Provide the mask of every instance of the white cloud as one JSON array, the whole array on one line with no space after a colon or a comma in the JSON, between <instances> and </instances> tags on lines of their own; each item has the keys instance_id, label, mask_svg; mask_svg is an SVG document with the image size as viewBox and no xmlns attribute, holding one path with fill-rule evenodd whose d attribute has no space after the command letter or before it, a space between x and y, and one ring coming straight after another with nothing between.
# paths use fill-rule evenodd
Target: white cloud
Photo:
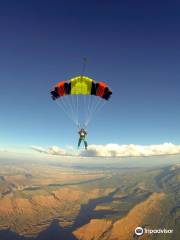
<instances>
[{"instance_id":1,"label":"white cloud","mask_svg":"<svg viewBox=\"0 0 180 240\"><path fill-rule=\"evenodd\" d=\"M38 152L47 154L54 155L67 156L72 154L69 153L64 149L57 146L53 146L46 149L38 146L31 146L31 150L32 149Z\"/></svg>"},{"instance_id":2,"label":"white cloud","mask_svg":"<svg viewBox=\"0 0 180 240\"><path fill-rule=\"evenodd\" d=\"M140 145L136 145L132 144L126 145L110 144L104 145L91 145L89 146L87 151L82 152L83 156L87 156L112 157L120 157L137 156L135 157L141 156L145 156L164 155L179 154L180 152L180 145L175 145L171 143L163 143L165 144L153 145L146 145L148 146Z\"/></svg>"},{"instance_id":3,"label":"white cloud","mask_svg":"<svg viewBox=\"0 0 180 240\"><path fill-rule=\"evenodd\" d=\"M87 151L85 150L78 152L74 150L74 151L70 149L64 149L57 146L53 146L46 149L41 147L36 146L32 146L31 148L36 151L42 153L53 155L68 156L74 156L95 157L127 157L152 156L169 155L176 154L180 154L180 145L176 145L171 143L162 143L164 144L154 145L136 145L132 144L126 145L113 144L99 145L89 145Z\"/></svg>"},{"instance_id":4,"label":"white cloud","mask_svg":"<svg viewBox=\"0 0 180 240\"><path fill-rule=\"evenodd\" d=\"M37 146L31 146L31 149L41 153L48 153L47 150L41 147Z\"/></svg>"}]
</instances>

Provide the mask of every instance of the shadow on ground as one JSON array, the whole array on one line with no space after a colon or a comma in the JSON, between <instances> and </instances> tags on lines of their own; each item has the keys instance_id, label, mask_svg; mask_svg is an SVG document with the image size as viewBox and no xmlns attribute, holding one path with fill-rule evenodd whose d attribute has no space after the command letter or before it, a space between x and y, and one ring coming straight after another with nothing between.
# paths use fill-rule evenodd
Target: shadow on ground
<instances>
[{"instance_id":1,"label":"shadow on ground","mask_svg":"<svg viewBox=\"0 0 180 240\"><path fill-rule=\"evenodd\" d=\"M15 233L10 230L9 229L0 231L0 239L7 240L77 240L77 238L71 233L83 225L88 223L91 219L96 218L100 219L110 214L115 214L115 212L110 210L102 211L94 211L95 207L100 204L103 203L107 203L112 201L114 196L117 192L119 190L117 187L117 189L109 194L109 195L105 196L95 199L90 200L87 204L82 204L80 210L80 211L73 225L67 228L63 228L58 224L58 220L57 219L53 220L49 227L43 231L39 233L40 234L36 237L27 237L21 236Z\"/></svg>"},{"instance_id":2,"label":"shadow on ground","mask_svg":"<svg viewBox=\"0 0 180 240\"><path fill-rule=\"evenodd\" d=\"M73 235L69 229L66 229L59 226L58 221L59 220L53 220L53 221L49 227L45 230L40 233L39 234L38 236L34 238L30 237L24 237L19 235L15 233L10 230L4 230L0 231L0 239L7 240L77 240L77 238Z\"/></svg>"}]
</instances>

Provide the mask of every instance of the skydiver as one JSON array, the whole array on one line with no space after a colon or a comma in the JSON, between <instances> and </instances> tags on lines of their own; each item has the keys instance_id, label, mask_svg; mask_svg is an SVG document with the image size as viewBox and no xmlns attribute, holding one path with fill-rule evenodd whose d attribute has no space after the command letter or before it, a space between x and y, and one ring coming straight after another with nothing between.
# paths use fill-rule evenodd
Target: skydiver
<instances>
[{"instance_id":1,"label":"skydiver","mask_svg":"<svg viewBox=\"0 0 180 240\"><path fill-rule=\"evenodd\" d=\"M87 147L88 145L86 139L87 132L86 132L82 127L78 133L79 135L78 148L79 148L82 140L84 143L85 148L87 151Z\"/></svg>"}]
</instances>

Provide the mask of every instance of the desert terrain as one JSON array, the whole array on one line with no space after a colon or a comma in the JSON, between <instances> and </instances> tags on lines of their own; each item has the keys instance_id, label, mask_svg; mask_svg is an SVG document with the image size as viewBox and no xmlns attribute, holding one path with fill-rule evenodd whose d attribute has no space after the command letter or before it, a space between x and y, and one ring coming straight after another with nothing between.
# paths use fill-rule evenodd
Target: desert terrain
<instances>
[{"instance_id":1,"label":"desert terrain","mask_svg":"<svg viewBox=\"0 0 180 240\"><path fill-rule=\"evenodd\" d=\"M165 228L174 230L172 234L145 234L138 239L178 239L180 238L178 230L180 227L180 165L176 164L160 167L140 167L109 169L103 170L96 168L91 169L68 167L64 167L56 165L33 163L19 163L13 164L2 162L0 170L0 239L5 240L24 240L29 239L36 240L45 239L95 240L120 240L137 239L134 231L137 226L146 227L150 229Z\"/></svg>"}]
</instances>

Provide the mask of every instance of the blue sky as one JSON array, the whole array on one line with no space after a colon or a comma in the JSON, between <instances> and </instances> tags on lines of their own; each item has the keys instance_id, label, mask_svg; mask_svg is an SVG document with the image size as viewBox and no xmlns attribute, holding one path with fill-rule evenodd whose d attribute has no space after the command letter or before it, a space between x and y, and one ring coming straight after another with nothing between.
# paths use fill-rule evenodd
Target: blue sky
<instances>
[{"instance_id":1,"label":"blue sky","mask_svg":"<svg viewBox=\"0 0 180 240\"><path fill-rule=\"evenodd\" d=\"M52 86L59 80L67 79L81 73L82 59L85 55L88 60L86 75L95 79L108 82L113 91L112 99L93 120L89 128L89 142L96 144L116 143L121 144L155 144L167 142L179 143L180 127L180 69L179 65L180 59L180 1L71 1L8 1L0 2L0 81L1 85L0 92L0 107L1 111L0 126L0 143L2 147L11 146L25 147L32 145L38 145L46 147L53 145L67 146L77 144L77 131L75 126L50 98L49 93Z\"/></svg>"}]
</instances>

